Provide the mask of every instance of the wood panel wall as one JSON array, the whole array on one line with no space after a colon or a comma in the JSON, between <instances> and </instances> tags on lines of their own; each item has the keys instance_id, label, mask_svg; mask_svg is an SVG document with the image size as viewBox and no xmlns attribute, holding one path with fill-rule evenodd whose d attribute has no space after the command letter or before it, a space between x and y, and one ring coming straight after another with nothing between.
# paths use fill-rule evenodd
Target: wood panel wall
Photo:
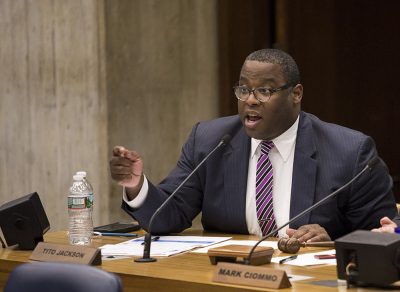
<instances>
[{"instance_id":1,"label":"wood panel wall","mask_svg":"<svg viewBox=\"0 0 400 292\"><path fill-rule=\"evenodd\" d=\"M236 80L245 56L251 51L265 47L274 47L283 49L293 56L299 65L305 92L302 104L304 110L313 113L324 120L359 130L373 137L380 155L385 161L394 180L394 191L400 203L400 154L398 150L400 143L400 125L398 118L400 111L400 100L397 93L400 43L400 27L398 23L398 12L400 8L400 1L392 0L385 1L365 0L275 0L271 1L248 1L245 6L241 1L219 1L219 9L221 16L218 21L220 38L219 43L220 67L220 113L224 115L237 113L236 101L230 90Z\"/></svg>"},{"instance_id":2,"label":"wood panel wall","mask_svg":"<svg viewBox=\"0 0 400 292\"><path fill-rule=\"evenodd\" d=\"M400 201L400 153L398 149L400 144L400 124L398 120L400 112L400 100L398 96L398 71L400 67L400 58L398 53L400 49L400 27L398 23L398 12L400 8L400 2L395 0L381 1L311 0L307 1L293 0L278 1L277 19L281 19L278 43L295 57L302 73L302 82L305 89L303 101L303 109L315 114L324 120L350 127L368 134L375 140L379 154L387 164L394 179L394 190L398 201Z\"/></svg>"},{"instance_id":3,"label":"wood panel wall","mask_svg":"<svg viewBox=\"0 0 400 292\"><path fill-rule=\"evenodd\" d=\"M244 2L241 0L220 0L217 2L218 16L218 68L219 92L219 114L222 116L237 114L237 100L233 93L233 87L238 82L239 74L245 58L253 51L267 47L273 46L275 39L275 2L271 0L249 0Z\"/></svg>"}]
</instances>

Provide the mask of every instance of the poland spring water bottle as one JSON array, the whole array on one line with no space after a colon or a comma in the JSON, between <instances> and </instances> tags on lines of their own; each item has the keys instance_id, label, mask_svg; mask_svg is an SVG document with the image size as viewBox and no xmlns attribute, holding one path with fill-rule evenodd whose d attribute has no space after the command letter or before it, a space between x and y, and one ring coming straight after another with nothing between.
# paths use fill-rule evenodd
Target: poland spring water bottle
<instances>
[{"instance_id":1,"label":"poland spring water bottle","mask_svg":"<svg viewBox=\"0 0 400 292\"><path fill-rule=\"evenodd\" d=\"M78 175L73 175L73 183L69 190L68 201L69 227L69 240L70 244L79 245L89 245L91 242L91 237L93 232L92 213L92 208L90 198L90 191L84 181L82 176Z\"/></svg>"},{"instance_id":2,"label":"poland spring water bottle","mask_svg":"<svg viewBox=\"0 0 400 292\"><path fill-rule=\"evenodd\" d=\"M94 197L94 193L93 188L90 182L88 181L87 176L87 172L85 171L79 171L75 174L77 175L81 175L83 177L83 181L86 185L90 193L89 198L92 211L91 212L93 215L93 209ZM92 225L91 228L93 228L93 216L91 221L90 221Z\"/></svg>"}]
</instances>

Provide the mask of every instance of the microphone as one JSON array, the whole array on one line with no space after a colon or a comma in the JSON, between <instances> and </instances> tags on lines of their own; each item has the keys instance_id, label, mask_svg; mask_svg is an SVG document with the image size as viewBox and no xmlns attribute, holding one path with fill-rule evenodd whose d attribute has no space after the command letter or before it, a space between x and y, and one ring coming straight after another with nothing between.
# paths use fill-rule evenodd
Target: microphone
<instances>
[{"instance_id":1,"label":"microphone","mask_svg":"<svg viewBox=\"0 0 400 292\"><path fill-rule=\"evenodd\" d=\"M164 207L174 196L191 177L206 161L213 153L221 147L227 145L231 139L231 135L225 134L220 141L209 153L192 171L181 183L175 190L160 206L154 213L150 219L148 227L148 231L145 236L144 241L144 248L143 257L135 259L134 261L142 263L145 262L153 262L157 259L150 257L151 241L151 229L154 219L160 212Z\"/></svg>"},{"instance_id":2,"label":"microphone","mask_svg":"<svg viewBox=\"0 0 400 292\"><path fill-rule=\"evenodd\" d=\"M341 187L330 194L313 205L297 215L281 226L270 232L261 238L252 248L249 253L247 258L244 260L244 264L250 265L252 256L257 246L263 241L272 235L300 218L306 214L310 212L315 209L326 201L333 197L347 187L362 175L366 171L373 168L379 161L379 157L376 156L371 159L363 169L349 181Z\"/></svg>"}]
</instances>

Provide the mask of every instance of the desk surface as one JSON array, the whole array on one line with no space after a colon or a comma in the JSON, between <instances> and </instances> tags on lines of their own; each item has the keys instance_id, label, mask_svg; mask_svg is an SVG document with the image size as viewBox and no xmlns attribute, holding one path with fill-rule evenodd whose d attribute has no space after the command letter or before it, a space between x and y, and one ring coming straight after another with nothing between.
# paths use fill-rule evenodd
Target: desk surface
<instances>
[{"instance_id":1,"label":"desk surface","mask_svg":"<svg viewBox=\"0 0 400 292\"><path fill-rule=\"evenodd\" d=\"M190 253L185 253L178 255L164 258L159 258L157 262L149 263L135 263L132 258L104 261L99 268L111 272L118 274L121 278L123 283L124 291L205 291L209 292L214 291L268 291L265 289L247 286L228 285L211 281L216 267L211 265L207 255ZM312 283L318 281L336 281L336 266L298 267L287 265L281 265L272 263L265 266L283 270L290 274L309 276L314 277L311 279L292 283L292 288L282 289L279 291L345 291L347 287L333 287L323 286ZM31 251L24 251L0 248L0 287L3 288L10 272L19 264L29 261ZM45 242L63 244L67 244L67 233L61 232L50 232L45 235ZM92 245L97 247L109 243L118 243L126 240L126 238L112 237L104 237L94 239ZM232 235L236 239L248 239L255 240L256 238L252 236L238 235ZM198 235L203 234L199 231L186 231L183 235ZM310 251L323 250L323 248L304 248ZM369 291L365 289L353 288L348 291ZM274 256L278 256L287 255L276 250ZM379 291L375 289L372 291Z\"/></svg>"}]
</instances>

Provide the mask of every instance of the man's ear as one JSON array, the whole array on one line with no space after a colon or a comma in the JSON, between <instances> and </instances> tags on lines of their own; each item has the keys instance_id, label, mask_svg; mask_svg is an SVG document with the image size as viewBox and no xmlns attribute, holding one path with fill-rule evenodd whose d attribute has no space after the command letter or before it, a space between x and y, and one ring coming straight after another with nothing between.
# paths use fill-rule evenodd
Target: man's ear
<instances>
[{"instance_id":1,"label":"man's ear","mask_svg":"<svg viewBox=\"0 0 400 292\"><path fill-rule=\"evenodd\" d=\"M293 99L294 104L300 104L302 99L303 93L303 86L301 84L297 84L297 85L293 87L292 93Z\"/></svg>"}]
</instances>

